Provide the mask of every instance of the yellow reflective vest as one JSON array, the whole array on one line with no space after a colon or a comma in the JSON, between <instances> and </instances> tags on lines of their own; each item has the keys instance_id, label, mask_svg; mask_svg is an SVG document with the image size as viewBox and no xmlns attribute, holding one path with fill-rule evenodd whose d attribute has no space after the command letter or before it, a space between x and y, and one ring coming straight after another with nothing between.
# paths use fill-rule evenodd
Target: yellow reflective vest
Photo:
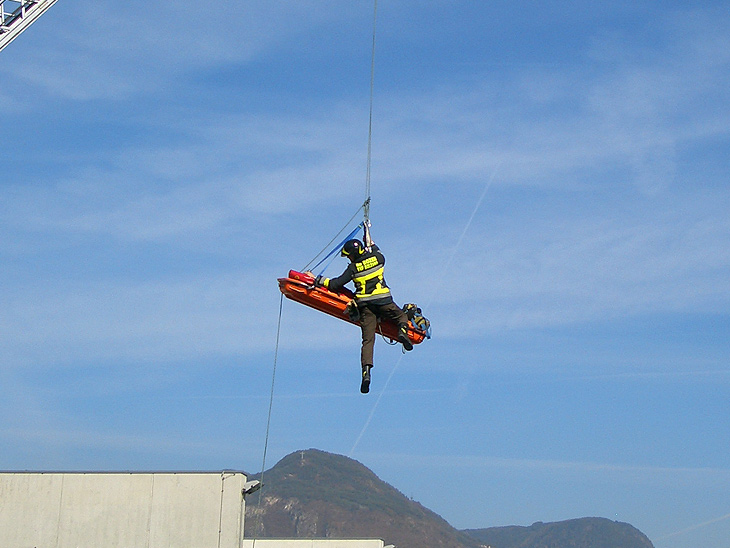
<instances>
[{"instance_id":1,"label":"yellow reflective vest","mask_svg":"<svg viewBox=\"0 0 730 548\"><path fill-rule=\"evenodd\" d=\"M385 299L392 300L391 294L384 277L385 258L376 245L373 244L370 252L365 251L353 262L352 262L341 276L331 279L325 279L323 285L333 291L338 291L343 288L346 283L353 281L355 285L355 294L357 302L367 302Z\"/></svg>"}]
</instances>

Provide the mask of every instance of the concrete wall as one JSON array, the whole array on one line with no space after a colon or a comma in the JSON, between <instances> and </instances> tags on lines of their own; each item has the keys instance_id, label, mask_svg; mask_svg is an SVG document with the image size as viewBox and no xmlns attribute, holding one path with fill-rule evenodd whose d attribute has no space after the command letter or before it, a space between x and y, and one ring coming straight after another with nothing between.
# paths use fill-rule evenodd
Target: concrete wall
<instances>
[{"instance_id":1,"label":"concrete wall","mask_svg":"<svg viewBox=\"0 0 730 548\"><path fill-rule=\"evenodd\" d=\"M3 547L28 548L241 548L244 505L242 492L246 477L241 473L228 472L218 473L35 473L0 473L0 539Z\"/></svg>"}]
</instances>

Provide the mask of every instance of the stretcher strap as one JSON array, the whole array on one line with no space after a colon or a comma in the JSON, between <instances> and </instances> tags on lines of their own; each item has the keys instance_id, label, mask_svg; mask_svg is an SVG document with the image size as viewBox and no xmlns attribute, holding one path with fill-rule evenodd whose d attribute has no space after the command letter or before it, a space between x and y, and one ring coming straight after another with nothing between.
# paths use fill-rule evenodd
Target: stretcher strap
<instances>
[{"instance_id":1,"label":"stretcher strap","mask_svg":"<svg viewBox=\"0 0 730 548\"><path fill-rule=\"evenodd\" d=\"M312 268L313 271L317 269L321 264L330 259L327 263L317 275L322 275L324 272L334 259L334 254L342 249L344 243L348 241L354 237L359 231L363 227L363 223L360 223L355 229L338 244L322 259Z\"/></svg>"}]
</instances>

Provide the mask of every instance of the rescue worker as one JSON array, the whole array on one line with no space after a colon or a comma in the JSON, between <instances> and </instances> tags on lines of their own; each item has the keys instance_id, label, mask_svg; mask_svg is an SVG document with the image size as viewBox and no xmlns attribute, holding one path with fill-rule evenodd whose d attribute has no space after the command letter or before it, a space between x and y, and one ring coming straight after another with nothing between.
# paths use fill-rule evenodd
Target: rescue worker
<instances>
[{"instance_id":1,"label":"rescue worker","mask_svg":"<svg viewBox=\"0 0 730 548\"><path fill-rule=\"evenodd\" d=\"M361 393L368 393L371 380L371 370L373 366L374 346L378 319L389 319L397 324L399 331L398 339L407 351L412 350L413 346L408 336L407 327L407 316L395 303L384 278L385 257L374 243L367 249L359 239L350 239L343 245L341 256L349 258L350 263L345 271L338 277L331 279L318 276L315 284L336 292L340 290L350 281L355 282L355 298L362 334L361 363L362 372Z\"/></svg>"}]
</instances>

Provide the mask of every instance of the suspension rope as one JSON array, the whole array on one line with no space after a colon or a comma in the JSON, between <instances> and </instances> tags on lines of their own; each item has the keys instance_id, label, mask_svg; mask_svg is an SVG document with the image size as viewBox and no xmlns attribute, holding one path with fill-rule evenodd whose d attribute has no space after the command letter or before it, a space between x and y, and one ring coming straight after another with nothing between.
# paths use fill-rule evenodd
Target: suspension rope
<instances>
[{"instance_id":1,"label":"suspension rope","mask_svg":"<svg viewBox=\"0 0 730 548\"><path fill-rule=\"evenodd\" d=\"M268 446L271 420L274 396L276 370L278 358L280 336L283 306L283 293L280 298L277 327L275 350L269 403L266 427L265 438L260 479L259 479L261 487L258 492L257 508L258 510L258 527L262 527L263 514L262 503L264 487L264 476ZM255 541L257 528L254 528L254 547Z\"/></svg>"},{"instance_id":2,"label":"suspension rope","mask_svg":"<svg viewBox=\"0 0 730 548\"><path fill-rule=\"evenodd\" d=\"M363 227L365 231L365 245L370 245L369 239L371 190L372 138L372 125L374 105L374 81L375 59L376 35L377 9L377 0L374 0L372 34L371 64L370 69L369 112L366 167L365 188L365 200L352 217L345 225L302 269L303 272L309 270L311 265L324 253L331 249L330 247L338 238L351 224L361 210L363 213ZM314 267L315 268L325 261L326 257Z\"/></svg>"},{"instance_id":3,"label":"suspension rope","mask_svg":"<svg viewBox=\"0 0 730 548\"><path fill-rule=\"evenodd\" d=\"M367 143L367 162L365 187L364 218L365 222L369 223L371 169L372 149L372 128L374 93L375 52L376 40L377 4L377 0L374 0L372 41L371 60L370 87L369 108L368 142Z\"/></svg>"}]
</instances>

